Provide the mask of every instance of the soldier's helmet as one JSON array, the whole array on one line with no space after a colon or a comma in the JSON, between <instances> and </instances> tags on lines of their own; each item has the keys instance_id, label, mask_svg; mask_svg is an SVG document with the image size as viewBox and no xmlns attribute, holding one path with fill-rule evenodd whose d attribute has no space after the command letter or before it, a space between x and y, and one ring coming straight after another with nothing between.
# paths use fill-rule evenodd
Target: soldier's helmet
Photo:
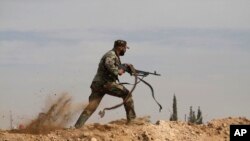
<instances>
[{"instance_id":1,"label":"soldier's helmet","mask_svg":"<svg viewBox=\"0 0 250 141\"><path fill-rule=\"evenodd\" d=\"M114 47L117 47L122 46L127 48L128 49L130 48L127 46L127 42L124 40L116 40L114 43Z\"/></svg>"}]
</instances>

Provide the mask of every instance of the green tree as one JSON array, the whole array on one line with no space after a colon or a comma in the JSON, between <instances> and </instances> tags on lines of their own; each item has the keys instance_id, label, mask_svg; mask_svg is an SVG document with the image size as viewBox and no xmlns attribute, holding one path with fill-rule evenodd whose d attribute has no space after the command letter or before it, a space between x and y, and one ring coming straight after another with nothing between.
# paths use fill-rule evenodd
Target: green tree
<instances>
[{"instance_id":1,"label":"green tree","mask_svg":"<svg viewBox=\"0 0 250 141\"><path fill-rule=\"evenodd\" d=\"M202 113L200 109L200 107L198 107L197 115L196 115L194 110L193 112L192 106L190 106L190 110L188 120L188 122L198 124L203 124L203 120Z\"/></svg>"},{"instance_id":2,"label":"green tree","mask_svg":"<svg viewBox=\"0 0 250 141\"><path fill-rule=\"evenodd\" d=\"M196 122L196 118L195 111L193 111L192 116L192 123L195 123Z\"/></svg>"},{"instance_id":3,"label":"green tree","mask_svg":"<svg viewBox=\"0 0 250 141\"><path fill-rule=\"evenodd\" d=\"M202 113L200 109L200 107L198 107L197 116L196 123L199 124L203 124L203 120Z\"/></svg>"},{"instance_id":4,"label":"green tree","mask_svg":"<svg viewBox=\"0 0 250 141\"><path fill-rule=\"evenodd\" d=\"M175 94L174 93L173 102L173 113L171 114L170 121L177 121L178 120L177 111L177 102Z\"/></svg>"},{"instance_id":5,"label":"green tree","mask_svg":"<svg viewBox=\"0 0 250 141\"><path fill-rule=\"evenodd\" d=\"M195 123L196 120L195 111L193 111L192 106L190 106L190 110L188 120L188 122L193 123Z\"/></svg>"},{"instance_id":6,"label":"green tree","mask_svg":"<svg viewBox=\"0 0 250 141\"><path fill-rule=\"evenodd\" d=\"M193 113L192 106L190 106L189 114L188 121L188 122L193 123Z\"/></svg>"}]
</instances>

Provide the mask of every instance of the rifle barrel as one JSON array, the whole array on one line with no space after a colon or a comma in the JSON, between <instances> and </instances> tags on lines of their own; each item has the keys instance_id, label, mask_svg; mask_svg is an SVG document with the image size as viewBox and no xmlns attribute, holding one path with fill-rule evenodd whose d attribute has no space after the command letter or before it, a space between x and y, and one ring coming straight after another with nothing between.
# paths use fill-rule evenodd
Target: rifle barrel
<instances>
[{"instance_id":1,"label":"rifle barrel","mask_svg":"<svg viewBox=\"0 0 250 141\"><path fill-rule=\"evenodd\" d=\"M140 70L136 70L138 74L139 73L140 73L144 75L148 75L149 74L153 75L162 76L155 71L153 72L142 71Z\"/></svg>"}]
</instances>

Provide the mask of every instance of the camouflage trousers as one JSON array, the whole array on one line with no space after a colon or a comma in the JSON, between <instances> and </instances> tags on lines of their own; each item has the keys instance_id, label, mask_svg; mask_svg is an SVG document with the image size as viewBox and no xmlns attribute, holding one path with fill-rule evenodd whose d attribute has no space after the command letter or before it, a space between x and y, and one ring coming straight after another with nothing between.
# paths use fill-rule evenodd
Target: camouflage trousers
<instances>
[{"instance_id":1,"label":"camouflage trousers","mask_svg":"<svg viewBox=\"0 0 250 141\"><path fill-rule=\"evenodd\" d=\"M84 124L97 108L99 105L104 95L106 94L122 98L124 101L125 99L129 93L129 90L125 88L122 84L119 84L115 82L101 83L103 82L92 82L91 87L92 92L90 96L89 97L89 103L82 113L81 114L77 121L75 125L76 128L80 128ZM125 103L124 102L124 107L125 109L128 122L133 119L136 118L136 114L134 108L134 103L131 95Z\"/></svg>"}]
</instances>

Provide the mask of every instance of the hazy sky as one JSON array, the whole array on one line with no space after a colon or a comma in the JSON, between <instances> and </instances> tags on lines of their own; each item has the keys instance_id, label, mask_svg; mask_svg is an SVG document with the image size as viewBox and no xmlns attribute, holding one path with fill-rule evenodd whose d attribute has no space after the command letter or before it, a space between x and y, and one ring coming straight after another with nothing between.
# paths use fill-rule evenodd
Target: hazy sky
<instances>
[{"instance_id":1,"label":"hazy sky","mask_svg":"<svg viewBox=\"0 0 250 141\"><path fill-rule=\"evenodd\" d=\"M174 0L139 0L135 1L129 0L107 0L103 1L91 0L45 0L41 1L29 0L0 0L0 128L9 128L9 116L11 110L16 125L21 119L33 119L45 106L46 97L66 92L73 97L75 103L87 103L90 92L89 86L95 74L99 60L104 53L112 48L114 40L119 39L127 40L130 47L125 56L121 58L123 62L132 63L138 69L152 71L156 70L161 73L161 77L150 76L144 79L153 85L155 91L155 95L164 108L160 114L158 108L151 97L150 89L140 83L134 93L135 109L138 116L150 115L152 120L163 119L169 120L172 103L173 93L177 95L178 115L180 120L184 120L184 115L189 113L189 106L196 110L200 105L205 122L214 118L221 118L231 116L245 116L250 118L250 86L250 0ZM108 112L104 118L100 119L97 112L104 107L119 103L121 99L105 96L99 107L88 122L105 122L125 117L125 110L121 108ZM133 82L133 78L126 74L121 80Z\"/></svg>"}]
</instances>

